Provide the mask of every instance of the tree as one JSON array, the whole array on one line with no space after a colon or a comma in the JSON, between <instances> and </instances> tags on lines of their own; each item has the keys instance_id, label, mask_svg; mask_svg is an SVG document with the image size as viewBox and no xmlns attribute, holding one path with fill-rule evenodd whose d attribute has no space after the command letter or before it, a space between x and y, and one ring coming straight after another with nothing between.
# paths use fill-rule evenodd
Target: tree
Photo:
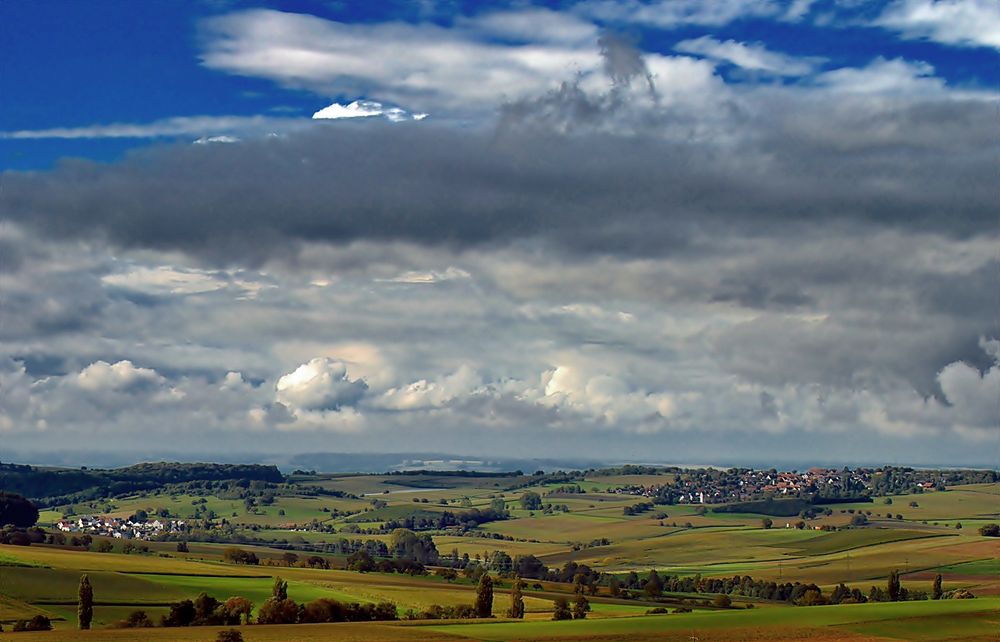
<instances>
[{"instance_id":1,"label":"tree","mask_svg":"<svg viewBox=\"0 0 1000 642\"><path fill-rule=\"evenodd\" d=\"M578 593L574 601L572 615L573 619L585 619L587 614L591 609L589 602L583 593Z\"/></svg>"},{"instance_id":2,"label":"tree","mask_svg":"<svg viewBox=\"0 0 1000 642\"><path fill-rule=\"evenodd\" d=\"M979 535L986 537L1000 537L1000 525L993 523L995 524L986 524L979 528Z\"/></svg>"},{"instance_id":3,"label":"tree","mask_svg":"<svg viewBox=\"0 0 1000 642\"><path fill-rule=\"evenodd\" d=\"M45 631L52 630L51 620L47 616L41 615L36 615L29 620L20 620L16 621L12 629L14 632L31 631Z\"/></svg>"},{"instance_id":4,"label":"tree","mask_svg":"<svg viewBox=\"0 0 1000 642\"><path fill-rule=\"evenodd\" d=\"M559 597L554 600L553 620L567 620L572 619L572 613L569 606L568 600L564 597Z\"/></svg>"},{"instance_id":5,"label":"tree","mask_svg":"<svg viewBox=\"0 0 1000 642\"><path fill-rule=\"evenodd\" d=\"M612 597L617 597L621 590L620 583L616 577L613 574L608 581L609 592Z\"/></svg>"},{"instance_id":6,"label":"tree","mask_svg":"<svg viewBox=\"0 0 1000 642\"><path fill-rule=\"evenodd\" d=\"M258 565L259 563L259 559L255 553L246 551L237 547L228 547L223 552L223 557L224 561L235 564Z\"/></svg>"},{"instance_id":7,"label":"tree","mask_svg":"<svg viewBox=\"0 0 1000 642\"><path fill-rule=\"evenodd\" d=\"M192 624L199 625L210 625L221 624L224 617L224 613L216 612L218 608L221 604L217 599L202 591L193 601L195 609L195 619Z\"/></svg>"},{"instance_id":8,"label":"tree","mask_svg":"<svg viewBox=\"0 0 1000 642\"><path fill-rule=\"evenodd\" d=\"M282 580L281 576L276 576L272 588L272 597L277 600L284 600L288 599L287 590L287 581Z\"/></svg>"},{"instance_id":9,"label":"tree","mask_svg":"<svg viewBox=\"0 0 1000 642\"><path fill-rule=\"evenodd\" d=\"M231 596L222 605L222 610L224 614L225 624L249 624L254 605L249 599L239 596Z\"/></svg>"},{"instance_id":10,"label":"tree","mask_svg":"<svg viewBox=\"0 0 1000 642\"><path fill-rule=\"evenodd\" d=\"M258 624L293 624L297 622L299 613L298 605L292 600L288 599L279 599L275 597L270 597L261 606L258 613Z\"/></svg>"},{"instance_id":11,"label":"tree","mask_svg":"<svg viewBox=\"0 0 1000 642\"><path fill-rule=\"evenodd\" d=\"M109 540L102 540L98 543L96 551L102 553L107 553L113 551L113 543Z\"/></svg>"},{"instance_id":12,"label":"tree","mask_svg":"<svg viewBox=\"0 0 1000 642\"><path fill-rule=\"evenodd\" d=\"M176 546L176 551L183 553L188 553L189 551L188 545L186 541L179 541Z\"/></svg>"},{"instance_id":13,"label":"tree","mask_svg":"<svg viewBox=\"0 0 1000 642\"><path fill-rule=\"evenodd\" d=\"M900 589L901 589L898 570L894 570L890 572L887 583L887 593L889 601L900 601Z\"/></svg>"},{"instance_id":14,"label":"tree","mask_svg":"<svg viewBox=\"0 0 1000 642\"><path fill-rule=\"evenodd\" d=\"M542 502L541 497L537 492L529 491L523 494L520 499L521 507L525 510L538 510L542 508Z\"/></svg>"},{"instance_id":15,"label":"tree","mask_svg":"<svg viewBox=\"0 0 1000 642\"><path fill-rule=\"evenodd\" d=\"M761 520L762 527L765 529L769 529L772 528L773 524L773 520L769 518L766 517Z\"/></svg>"},{"instance_id":16,"label":"tree","mask_svg":"<svg viewBox=\"0 0 1000 642\"><path fill-rule=\"evenodd\" d=\"M34 504L21 495L0 491L0 527L7 525L12 525L19 528L28 528L35 525L39 516L38 510Z\"/></svg>"},{"instance_id":17,"label":"tree","mask_svg":"<svg viewBox=\"0 0 1000 642\"><path fill-rule=\"evenodd\" d=\"M93 590L87 574L83 574L80 579L78 593L78 623L81 630L90 630L93 615Z\"/></svg>"},{"instance_id":18,"label":"tree","mask_svg":"<svg viewBox=\"0 0 1000 642\"><path fill-rule=\"evenodd\" d=\"M942 581L942 574L937 574L934 579L932 593L932 599L937 600L941 599L943 594Z\"/></svg>"},{"instance_id":19,"label":"tree","mask_svg":"<svg viewBox=\"0 0 1000 642\"><path fill-rule=\"evenodd\" d=\"M651 571L644 587L644 591L647 596L654 598L660 597L662 595L663 587L662 581L655 569Z\"/></svg>"},{"instance_id":20,"label":"tree","mask_svg":"<svg viewBox=\"0 0 1000 642\"><path fill-rule=\"evenodd\" d=\"M162 626L169 627L190 626L195 619L196 613L194 603L189 599L185 599L171 604L169 614L162 617L161 622Z\"/></svg>"},{"instance_id":21,"label":"tree","mask_svg":"<svg viewBox=\"0 0 1000 642\"><path fill-rule=\"evenodd\" d=\"M713 602L714 606L721 608L728 608L732 606L732 601L728 594L719 594L714 598Z\"/></svg>"},{"instance_id":22,"label":"tree","mask_svg":"<svg viewBox=\"0 0 1000 642\"><path fill-rule=\"evenodd\" d=\"M122 628L148 628L153 626L153 622L149 618L147 614L144 610L137 610L132 612L123 620L117 624Z\"/></svg>"},{"instance_id":23,"label":"tree","mask_svg":"<svg viewBox=\"0 0 1000 642\"><path fill-rule=\"evenodd\" d=\"M525 609L522 590L525 583L518 577L514 580L511 592L511 606L506 616L516 619L523 619L525 613Z\"/></svg>"},{"instance_id":24,"label":"tree","mask_svg":"<svg viewBox=\"0 0 1000 642\"><path fill-rule=\"evenodd\" d=\"M476 593L475 609L478 618L487 618L492 617L493 593L493 582L489 574L484 573L480 579Z\"/></svg>"}]
</instances>

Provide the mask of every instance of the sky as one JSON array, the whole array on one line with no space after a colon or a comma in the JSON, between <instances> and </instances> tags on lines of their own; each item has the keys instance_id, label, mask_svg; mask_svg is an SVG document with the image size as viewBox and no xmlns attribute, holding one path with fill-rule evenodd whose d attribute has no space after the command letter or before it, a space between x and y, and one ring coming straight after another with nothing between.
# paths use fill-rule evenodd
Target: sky
<instances>
[{"instance_id":1,"label":"sky","mask_svg":"<svg viewBox=\"0 0 1000 642\"><path fill-rule=\"evenodd\" d=\"M0 2L0 459L41 458L46 451L211 459L227 453L438 452L462 455L749 464L787 461L992 466L1000 459L1000 4L992 0L585 0L578 2L253 2L209 0L198 2Z\"/></svg>"}]
</instances>

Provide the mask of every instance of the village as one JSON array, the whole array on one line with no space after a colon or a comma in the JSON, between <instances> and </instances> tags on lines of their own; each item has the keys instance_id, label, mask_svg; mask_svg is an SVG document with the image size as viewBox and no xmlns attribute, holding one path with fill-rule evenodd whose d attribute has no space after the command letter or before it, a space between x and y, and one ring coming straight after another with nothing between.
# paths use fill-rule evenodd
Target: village
<instances>
[{"instance_id":1,"label":"village","mask_svg":"<svg viewBox=\"0 0 1000 642\"><path fill-rule=\"evenodd\" d=\"M667 503L692 504L714 504L754 500L772 496L785 496L792 497L806 494L827 497L858 496L872 490L874 479L884 474L879 469L841 469L811 468L803 472L791 471L740 469L721 470L709 469L699 470L693 474L677 475L671 483L644 485L625 485L610 492L667 500ZM925 491L934 490L935 483L929 480L915 482L914 487Z\"/></svg>"},{"instance_id":2,"label":"village","mask_svg":"<svg viewBox=\"0 0 1000 642\"><path fill-rule=\"evenodd\" d=\"M148 520L103 516L84 515L71 519L63 519L56 523L56 528L65 533L84 533L112 537L116 539L127 539L152 540L166 533L177 533L185 531L186 520L164 520L158 519Z\"/></svg>"}]
</instances>

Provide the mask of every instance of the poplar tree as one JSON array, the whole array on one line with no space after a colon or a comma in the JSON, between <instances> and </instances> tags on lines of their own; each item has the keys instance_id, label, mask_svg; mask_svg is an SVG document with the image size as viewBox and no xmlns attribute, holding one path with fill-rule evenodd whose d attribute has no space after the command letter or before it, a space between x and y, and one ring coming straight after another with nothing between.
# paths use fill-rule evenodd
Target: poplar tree
<instances>
[{"instance_id":1,"label":"poplar tree","mask_svg":"<svg viewBox=\"0 0 1000 642\"><path fill-rule=\"evenodd\" d=\"M894 570L890 572L887 584L887 592L889 600L894 602L900 600L901 589L898 570Z\"/></svg>"},{"instance_id":2,"label":"poplar tree","mask_svg":"<svg viewBox=\"0 0 1000 642\"><path fill-rule=\"evenodd\" d=\"M508 617L518 619L523 619L525 610L522 590L524 583L520 578L515 578L511 592L511 606L508 612Z\"/></svg>"},{"instance_id":3,"label":"poplar tree","mask_svg":"<svg viewBox=\"0 0 1000 642\"><path fill-rule=\"evenodd\" d=\"M488 574L484 573L480 579L477 589L475 607L477 617L482 618L487 618L492 617L493 595L493 584L492 580Z\"/></svg>"},{"instance_id":4,"label":"poplar tree","mask_svg":"<svg viewBox=\"0 0 1000 642\"><path fill-rule=\"evenodd\" d=\"M90 582L88 576L85 574L81 576L78 592L78 616L79 628L82 630L90 630L93 616L93 590Z\"/></svg>"}]
</instances>

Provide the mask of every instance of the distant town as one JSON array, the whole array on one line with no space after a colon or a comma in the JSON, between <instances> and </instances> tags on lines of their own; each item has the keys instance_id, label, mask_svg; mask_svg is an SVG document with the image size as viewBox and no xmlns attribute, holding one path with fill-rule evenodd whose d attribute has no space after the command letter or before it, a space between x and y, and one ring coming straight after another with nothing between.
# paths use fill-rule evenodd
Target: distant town
<instances>
[{"instance_id":1,"label":"distant town","mask_svg":"<svg viewBox=\"0 0 1000 642\"><path fill-rule=\"evenodd\" d=\"M911 469L871 469L865 468L843 469L811 468L804 472L789 471L742 469L717 470L713 469L701 469L676 474L671 482L642 485L626 485L610 490L616 494L624 494L662 500L666 503L687 504L716 504L754 500L762 497L816 495L823 497L845 497L869 494L878 486L905 486L907 490L917 492L933 489L943 481L932 479L932 471L915 471ZM913 478L921 472L926 473L926 478Z\"/></svg>"},{"instance_id":2,"label":"distant town","mask_svg":"<svg viewBox=\"0 0 1000 642\"><path fill-rule=\"evenodd\" d=\"M185 531L186 520L135 520L128 518L102 516L84 515L71 519L64 519L57 522L55 526L60 531L67 533L82 533L112 537L116 539L127 539L152 540L169 533L181 533Z\"/></svg>"}]
</instances>

